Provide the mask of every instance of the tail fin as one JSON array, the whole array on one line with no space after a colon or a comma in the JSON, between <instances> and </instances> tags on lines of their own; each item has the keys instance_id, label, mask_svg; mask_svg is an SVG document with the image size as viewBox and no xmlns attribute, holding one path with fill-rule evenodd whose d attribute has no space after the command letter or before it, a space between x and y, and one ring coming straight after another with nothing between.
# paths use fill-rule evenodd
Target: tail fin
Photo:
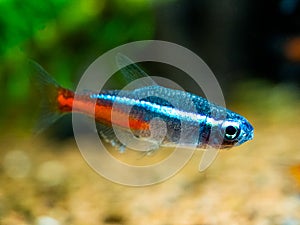
<instances>
[{"instance_id":1,"label":"tail fin","mask_svg":"<svg viewBox=\"0 0 300 225\"><path fill-rule=\"evenodd\" d=\"M59 111L57 99L59 91L59 89L62 89L58 83L43 69L43 67L36 62L31 60L30 63L36 70L33 77L34 78L34 82L39 90L41 94L37 98L41 98L40 115L39 121L34 129L34 133L38 134L47 128L62 116L63 116L63 113Z\"/></svg>"}]
</instances>

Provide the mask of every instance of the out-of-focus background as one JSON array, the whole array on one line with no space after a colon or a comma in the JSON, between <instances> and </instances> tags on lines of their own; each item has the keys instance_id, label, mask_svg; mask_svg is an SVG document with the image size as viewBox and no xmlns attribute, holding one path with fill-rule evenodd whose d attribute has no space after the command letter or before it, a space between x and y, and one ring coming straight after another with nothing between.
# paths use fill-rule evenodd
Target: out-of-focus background
<instances>
[{"instance_id":1,"label":"out-of-focus background","mask_svg":"<svg viewBox=\"0 0 300 225\"><path fill-rule=\"evenodd\" d=\"M300 81L300 0L251 1L247 0L88 0L56 0L36 1L2 0L0 4L0 100L0 224L33 224L46 225L69 224L268 224L295 225L300 224L300 149L299 145L300 123L299 85ZM110 49L129 42L143 39L157 39L174 42L188 48L198 54L214 72L223 90L228 108L245 116L255 127L255 139L242 146L220 153L213 165L201 174L197 170L201 153L197 152L185 168L175 176L163 183L143 188L132 188L115 184L97 175L85 162L77 148L72 133L70 117L64 117L42 134L35 136L31 132L38 118L40 95L35 89L30 77L31 69L28 65L28 58L37 61L64 86L72 89L87 67L94 59ZM201 89L188 79L180 80L176 75L177 71L152 64L144 66L149 73L163 75L177 82L190 92L201 94Z\"/></svg>"}]
</instances>

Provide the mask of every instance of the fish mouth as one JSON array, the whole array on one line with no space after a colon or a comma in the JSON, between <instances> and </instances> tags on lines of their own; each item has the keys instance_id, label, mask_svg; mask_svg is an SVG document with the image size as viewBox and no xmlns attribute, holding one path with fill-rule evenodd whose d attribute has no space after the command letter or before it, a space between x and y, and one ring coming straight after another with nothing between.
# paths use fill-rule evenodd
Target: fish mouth
<instances>
[{"instance_id":1,"label":"fish mouth","mask_svg":"<svg viewBox=\"0 0 300 225\"><path fill-rule=\"evenodd\" d=\"M248 141L253 139L254 137L254 131L253 127L249 124L247 124L247 128L244 132L244 134L240 141L239 140L238 145L240 145Z\"/></svg>"},{"instance_id":2,"label":"fish mouth","mask_svg":"<svg viewBox=\"0 0 300 225\"><path fill-rule=\"evenodd\" d=\"M247 129L248 127L247 132L247 134L245 138L248 140L252 140L254 137L254 129L252 125L250 124L248 124Z\"/></svg>"},{"instance_id":3,"label":"fish mouth","mask_svg":"<svg viewBox=\"0 0 300 225\"><path fill-rule=\"evenodd\" d=\"M246 137L247 140L252 140L254 137L254 131L253 130L249 133L248 134Z\"/></svg>"}]
</instances>

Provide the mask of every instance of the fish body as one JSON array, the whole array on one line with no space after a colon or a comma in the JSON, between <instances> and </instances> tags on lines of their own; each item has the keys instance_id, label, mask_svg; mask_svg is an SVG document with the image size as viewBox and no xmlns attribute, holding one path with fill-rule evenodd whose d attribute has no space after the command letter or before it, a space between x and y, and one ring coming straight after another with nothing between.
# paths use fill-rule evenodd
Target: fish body
<instances>
[{"instance_id":1,"label":"fish body","mask_svg":"<svg viewBox=\"0 0 300 225\"><path fill-rule=\"evenodd\" d=\"M76 98L74 92L68 89L62 87L48 75L46 71L40 66L35 64L38 69L43 91L47 96L49 109L57 115L74 112L85 114L95 119L96 123L103 129L99 132L103 138L113 145L117 145L120 149L124 149L127 145L120 143L113 133L112 127L125 131L130 131L137 138L142 140L156 143L155 148L162 146L173 146L180 145L184 147L189 147L206 148L207 146L219 148L228 148L239 145L253 138L253 128L249 122L242 116L229 110L215 104L211 103L206 99L188 92L163 87L155 84L134 89L135 90L105 90L98 93L90 92L85 92L81 94L76 93ZM49 122L46 118L42 124L44 126L53 122L56 118L52 118ZM139 67L133 65L135 71L145 74Z\"/></svg>"}]
</instances>

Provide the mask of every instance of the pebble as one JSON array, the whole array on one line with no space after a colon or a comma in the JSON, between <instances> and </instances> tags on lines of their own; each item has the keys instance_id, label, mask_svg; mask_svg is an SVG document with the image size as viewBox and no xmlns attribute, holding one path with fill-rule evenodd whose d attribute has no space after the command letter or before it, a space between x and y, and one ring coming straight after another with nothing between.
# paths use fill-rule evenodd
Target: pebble
<instances>
[{"instance_id":1,"label":"pebble","mask_svg":"<svg viewBox=\"0 0 300 225\"><path fill-rule=\"evenodd\" d=\"M55 219L51 217L47 216L40 216L42 217L38 217L36 223L36 225L60 225L61 223Z\"/></svg>"}]
</instances>

